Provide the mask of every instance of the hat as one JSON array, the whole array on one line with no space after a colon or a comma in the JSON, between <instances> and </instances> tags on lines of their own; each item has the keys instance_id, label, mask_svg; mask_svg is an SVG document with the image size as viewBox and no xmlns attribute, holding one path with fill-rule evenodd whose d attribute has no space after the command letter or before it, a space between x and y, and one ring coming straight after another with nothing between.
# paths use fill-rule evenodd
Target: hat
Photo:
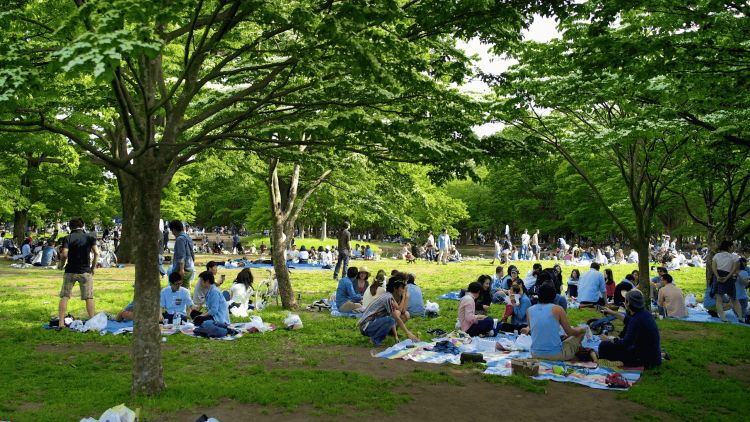
<instances>
[{"instance_id":1,"label":"hat","mask_svg":"<svg viewBox=\"0 0 750 422\"><path fill-rule=\"evenodd\" d=\"M640 291L636 289L632 289L626 294L625 298L628 302L631 308L635 310L639 310L644 308L644 299L643 295Z\"/></svg>"},{"instance_id":2,"label":"hat","mask_svg":"<svg viewBox=\"0 0 750 422\"><path fill-rule=\"evenodd\" d=\"M371 274L366 266L361 266L359 269L359 273L357 274L366 273L367 273L368 277L371 275Z\"/></svg>"}]
</instances>

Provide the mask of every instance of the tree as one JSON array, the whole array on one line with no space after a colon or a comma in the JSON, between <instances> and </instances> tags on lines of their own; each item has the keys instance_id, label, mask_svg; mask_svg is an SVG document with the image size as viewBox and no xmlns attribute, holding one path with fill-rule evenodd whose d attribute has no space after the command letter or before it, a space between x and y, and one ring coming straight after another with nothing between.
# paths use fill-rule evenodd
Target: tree
<instances>
[{"instance_id":1,"label":"tree","mask_svg":"<svg viewBox=\"0 0 750 422\"><path fill-rule=\"evenodd\" d=\"M156 321L159 289L157 232L162 191L180 168L194 161L196 155L241 133L261 146L270 139L263 131L270 125L294 121L300 116L330 107L351 107L351 80L368 89L371 107L384 107L394 98L407 97L415 87L435 84L435 80L461 81L470 71L466 57L455 48L453 36L469 38L482 28L486 38L500 43L517 35L533 13L551 7L525 3L429 1L394 2L240 1L165 2L149 0L115 0L105 3L77 0L67 3L52 1L13 3L0 23L0 105L6 113L0 125L11 131L47 131L65 136L116 176L123 206L123 248L131 251L136 265L133 358L133 393L155 393L164 389L160 356L160 334ZM421 146L438 152L443 146L435 142Z\"/></svg>"}]
</instances>

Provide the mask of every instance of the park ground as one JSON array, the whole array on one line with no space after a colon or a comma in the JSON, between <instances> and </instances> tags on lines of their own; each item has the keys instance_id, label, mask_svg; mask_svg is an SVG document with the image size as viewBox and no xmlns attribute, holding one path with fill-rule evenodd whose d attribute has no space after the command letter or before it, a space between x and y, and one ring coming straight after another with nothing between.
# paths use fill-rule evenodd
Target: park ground
<instances>
[{"instance_id":1,"label":"park ground","mask_svg":"<svg viewBox=\"0 0 750 422\"><path fill-rule=\"evenodd\" d=\"M223 422L245 420L349 420L354 417L375 420L393 419L454 420L501 418L536 420L551 418L575 418L581 420L746 420L750 414L750 327L670 321L657 321L662 334L662 347L673 357L660 368L646 371L640 381L627 392L598 391L577 385L535 381L527 378L482 375L482 366L433 365L373 358L371 344L355 328L355 320L299 310L305 328L299 331L279 330L262 334L249 334L234 342L212 341L177 335L162 343L166 392L154 397L130 397L132 337L51 331L40 328L55 312L63 275L58 270L12 269L8 260L0 260L0 351L4 364L3 379L4 398L0 403L0 420L25 421L76 421L85 416L98 417L105 409L123 402L132 409L139 408L144 421L193 421L204 413ZM493 274L494 268L487 259L443 266L423 262L411 265L389 259L366 263L370 271L399 269L414 272L427 300L434 301L440 294L466 286L480 274ZM134 267L97 270L94 287L97 310L114 314L132 300ZM295 271L291 278L303 305L327 296L336 289L330 271ZM429 328L453 329L457 302L440 301L441 316L434 319L416 319L408 323L412 330L424 339ZM704 288L703 269L689 269L675 274L676 283L687 293L695 293L700 301ZM287 312L273 305L259 313L263 320L281 326ZM596 315L593 311L570 310L571 321L580 323ZM74 296L68 310L78 317L85 315L83 303ZM631 265L611 266L618 281L635 268ZM231 281L239 270L221 270ZM524 275L532 263L518 264ZM198 261L205 263L213 257L198 255ZM257 281L265 272L254 270ZM564 267L566 279L572 267Z\"/></svg>"}]
</instances>

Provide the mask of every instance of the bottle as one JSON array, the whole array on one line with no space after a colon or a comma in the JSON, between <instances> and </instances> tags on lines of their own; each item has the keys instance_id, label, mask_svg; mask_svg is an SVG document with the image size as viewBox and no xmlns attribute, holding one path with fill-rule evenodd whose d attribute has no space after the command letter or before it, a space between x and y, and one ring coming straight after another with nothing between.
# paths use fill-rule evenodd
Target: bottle
<instances>
[{"instance_id":1,"label":"bottle","mask_svg":"<svg viewBox=\"0 0 750 422\"><path fill-rule=\"evenodd\" d=\"M179 328L181 324L181 315L177 314L176 314L174 318L174 328Z\"/></svg>"}]
</instances>

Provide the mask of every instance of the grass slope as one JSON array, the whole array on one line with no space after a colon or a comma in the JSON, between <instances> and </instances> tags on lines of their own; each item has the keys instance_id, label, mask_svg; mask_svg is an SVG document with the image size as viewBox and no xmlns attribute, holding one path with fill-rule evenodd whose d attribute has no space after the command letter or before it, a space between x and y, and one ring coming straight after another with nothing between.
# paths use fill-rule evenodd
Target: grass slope
<instances>
[{"instance_id":1,"label":"grass slope","mask_svg":"<svg viewBox=\"0 0 750 422\"><path fill-rule=\"evenodd\" d=\"M167 338L163 356L167 391L155 398L131 398L129 394L131 363L129 352L131 337L48 331L39 327L55 313L63 274L54 270L19 270L10 268L7 261L0 261L0 351L6 368L3 375L4 400L0 401L0 420L27 421L68 421L99 414L106 408L123 402L132 408L140 407L146 420L157 420L187 408L205 408L228 400L290 410L305 406L320 415L341 415L343 411L366 415L376 412L389 413L412 397L394 392L393 386L456 382L451 374L416 371L389 378L361 372L330 370L345 362L338 352L342 348L358 351L369 360L370 343L354 328L355 320L299 311L305 329L292 332L280 330L273 333L249 335L235 342L206 341L178 335ZM750 415L750 401L746 400L748 389L748 328L728 325L659 321L664 347L675 359L648 373L628 392L618 393L619 398L639 403L656 413L681 420L740 420ZM460 289L481 274L495 271L487 260L445 266L423 263L410 265L388 260L367 263L370 271L399 269L416 273L426 299L433 300L444 292ZM114 314L132 299L133 267L122 269L99 270L95 277L96 308ZM293 272L293 282L303 304L329 295L336 288L328 271ZM441 316L431 320L415 319L408 325L423 338L429 328L451 329L455 323L457 302L440 301ZM525 391L544 393L546 384L520 378L484 377L487 389L496 384L512 385ZM703 290L702 271L690 269L675 275L678 286L700 297ZM260 313L264 320L280 325L287 312L273 306ZM595 315L592 311L570 311L572 322L579 323ZM72 314L85 315L83 303L75 297L69 302ZM615 278L619 280L635 266L613 266ZM224 271L230 281L239 270ZM522 275L530 268L530 263L521 263ZM362 400L377 392L378 400ZM390 367L400 363L383 361ZM294 365L286 364L292 356ZM198 258L208 262L208 256Z\"/></svg>"}]
</instances>

